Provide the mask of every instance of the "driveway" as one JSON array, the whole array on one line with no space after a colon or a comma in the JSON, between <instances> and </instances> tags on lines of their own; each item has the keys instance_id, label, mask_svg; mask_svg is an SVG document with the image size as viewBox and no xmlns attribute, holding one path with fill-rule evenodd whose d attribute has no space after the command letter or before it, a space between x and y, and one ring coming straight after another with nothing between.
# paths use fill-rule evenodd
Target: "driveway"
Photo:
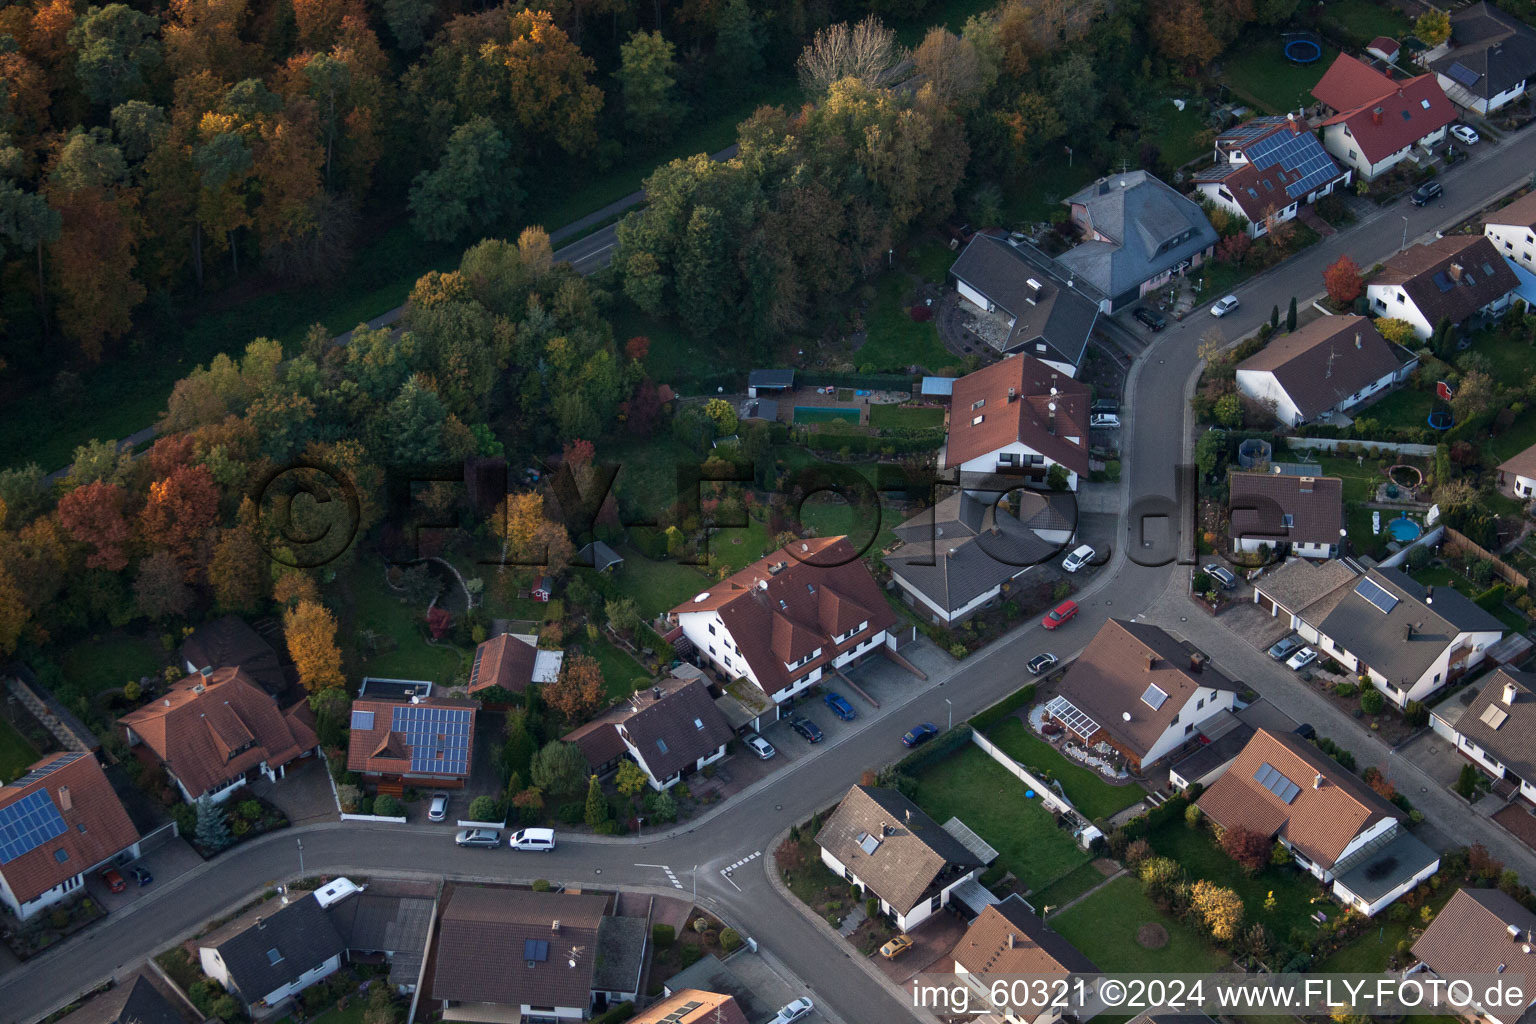
<instances>
[{"instance_id":1,"label":"driveway","mask_svg":"<svg viewBox=\"0 0 1536 1024\"><path fill-rule=\"evenodd\" d=\"M203 864L203 860L184 839L177 837L161 844L131 863L146 868L155 879L148 886L140 886L134 881L126 865L119 868L128 886L122 893L111 893L97 871L87 877L87 889L91 897L111 914L156 895L158 890Z\"/></svg>"},{"instance_id":2,"label":"driveway","mask_svg":"<svg viewBox=\"0 0 1536 1024\"><path fill-rule=\"evenodd\" d=\"M252 793L269 801L283 811L293 825L337 820L338 810L326 763L320 756L311 756L289 765L282 779L274 783L263 777L248 787Z\"/></svg>"}]
</instances>

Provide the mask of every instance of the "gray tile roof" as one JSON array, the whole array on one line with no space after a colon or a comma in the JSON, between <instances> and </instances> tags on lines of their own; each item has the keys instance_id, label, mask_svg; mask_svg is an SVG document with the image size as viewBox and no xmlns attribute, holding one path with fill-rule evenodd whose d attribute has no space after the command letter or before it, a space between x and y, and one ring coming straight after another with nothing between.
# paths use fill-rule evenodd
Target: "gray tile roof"
<instances>
[{"instance_id":1,"label":"gray tile roof","mask_svg":"<svg viewBox=\"0 0 1536 1024\"><path fill-rule=\"evenodd\" d=\"M1309 420L1345 402L1365 388L1394 373L1413 357L1403 348L1385 340L1368 317L1349 315L1320 318L1292 333L1273 337L1262 349L1238 365L1238 371L1270 372L1304 417Z\"/></svg>"},{"instance_id":2,"label":"gray tile roof","mask_svg":"<svg viewBox=\"0 0 1536 1024\"><path fill-rule=\"evenodd\" d=\"M622 992L638 992L649 932L649 920L643 917L626 917L604 916L598 925L596 965L592 985L594 990Z\"/></svg>"},{"instance_id":3,"label":"gray tile roof","mask_svg":"<svg viewBox=\"0 0 1536 1024\"><path fill-rule=\"evenodd\" d=\"M1278 603L1281 608L1292 613L1299 612L1354 580L1357 575L1345 562L1333 560L1317 562L1293 556L1282 564L1267 571L1254 582L1255 589L1262 595Z\"/></svg>"},{"instance_id":4,"label":"gray tile roof","mask_svg":"<svg viewBox=\"0 0 1536 1024\"><path fill-rule=\"evenodd\" d=\"M1349 868L1336 881L1358 898L1374 903L1411 879L1440 858L1438 854L1400 826L1393 840Z\"/></svg>"},{"instance_id":5,"label":"gray tile roof","mask_svg":"<svg viewBox=\"0 0 1536 1024\"><path fill-rule=\"evenodd\" d=\"M1368 570L1366 577L1399 599L1385 615L1376 606L1355 591L1360 582L1346 588L1343 596L1321 621L1315 621L1310 608L1303 610L1303 617L1347 651L1397 685L1399 681L1416 682L1462 631L1504 631L1501 622L1450 587L1439 587L1432 596L1432 603L1425 603L1426 589L1397 568Z\"/></svg>"},{"instance_id":6,"label":"gray tile roof","mask_svg":"<svg viewBox=\"0 0 1536 1024\"><path fill-rule=\"evenodd\" d=\"M795 371L791 369L762 369L750 371L748 383L750 387L765 388L789 388L793 386Z\"/></svg>"},{"instance_id":7,"label":"gray tile roof","mask_svg":"<svg viewBox=\"0 0 1536 1024\"><path fill-rule=\"evenodd\" d=\"M253 1002L290 983L327 960L344 952L346 948L330 917L311 893L307 894L272 914L216 942L211 942L219 933L204 941L204 945L212 944L225 964L232 984L247 1002Z\"/></svg>"},{"instance_id":8,"label":"gray tile roof","mask_svg":"<svg viewBox=\"0 0 1536 1024\"><path fill-rule=\"evenodd\" d=\"M1536 675L1500 667L1486 677L1476 696L1455 722L1455 730L1474 742L1522 779L1536 783ZM1507 684L1514 687L1515 701L1506 704L1504 691Z\"/></svg>"},{"instance_id":9,"label":"gray tile roof","mask_svg":"<svg viewBox=\"0 0 1536 1024\"><path fill-rule=\"evenodd\" d=\"M1027 347L1031 356L1079 365L1100 311L1096 301L1066 282L1068 275L1061 273L1043 253L1038 257L1002 239L986 234L976 234L952 266L950 273L982 294L1016 320L1003 350L1014 351ZM1043 352L1034 347L1041 342L1048 347Z\"/></svg>"},{"instance_id":10,"label":"gray tile roof","mask_svg":"<svg viewBox=\"0 0 1536 1024\"><path fill-rule=\"evenodd\" d=\"M79 1009L60 1020L56 1024L187 1024L175 1003L163 993L143 973L136 973L112 989L89 1000Z\"/></svg>"},{"instance_id":11,"label":"gray tile roof","mask_svg":"<svg viewBox=\"0 0 1536 1024\"><path fill-rule=\"evenodd\" d=\"M657 700L651 699L649 693L643 691L634 698L642 703L639 711L618 724L619 733L638 751L658 782L693 764L730 740L735 735L724 715L716 706L703 680L695 680Z\"/></svg>"},{"instance_id":12,"label":"gray tile roof","mask_svg":"<svg viewBox=\"0 0 1536 1024\"><path fill-rule=\"evenodd\" d=\"M1147 172L1138 170L1101 179L1063 201L1068 205L1085 205L1095 231L1114 242L1094 241L1080 243L1057 260L1113 298L1170 269L1216 243L1218 238L1201 208ZM1189 239L1158 253L1161 244L1187 231Z\"/></svg>"},{"instance_id":13,"label":"gray tile roof","mask_svg":"<svg viewBox=\"0 0 1536 1024\"><path fill-rule=\"evenodd\" d=\"M894 528L903 545L883 558L890 570L938 605L953 612L1032 567L1055 556L1063 545L1042 539L1036 531L1071 531L1070 504L1059 496L1020 492L1023 520L982 501L967 491L959 491Z\"/></svg>"},{"instance_id":14,"label":"gray tile roof","mask_svg":"<svg viewBox=\"0 0 1536 1024\"><path fill-rule=\"evenodd\" d=\"M1536 75L1536 32L1518 19L1484 1L1457 10L1451 14L1452 46L1449 52L1431 63L1432 70L1448 77L1482 99L1489 99ZM1453 70L1458 63L1465 71Z\"/></svg>"},{"instance_id":15,"label":"gray tile roof","mask_svg":"<svg viewBox=\"0 0 1536 1024\"><path fill-rule=\"evenodd\" d=\"M391 954L390 979L397 984L415 984L419 975L435 904L432 898L382 895L368 890L333 905L329 910L332 921L348 950L363 952L383 952Z\"/></svg>"},{"instance_id":16,"label":"gray tile roof","mask_svg":"<svg viewBox=\"0 0 1536 1024\"><path fill-rule=\"evenodd\" d=\"M855 785L831 815L816 838L816 842L850 870L876 894L903 915L960 874L982 865L978 857L901 793L893 790Z\"/></svg>"}]
</instances>

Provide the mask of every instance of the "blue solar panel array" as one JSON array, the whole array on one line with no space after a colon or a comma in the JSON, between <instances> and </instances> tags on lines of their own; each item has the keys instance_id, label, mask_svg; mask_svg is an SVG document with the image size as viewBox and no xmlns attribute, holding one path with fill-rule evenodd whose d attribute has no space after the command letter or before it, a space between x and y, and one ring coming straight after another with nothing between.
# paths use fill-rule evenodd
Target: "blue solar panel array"
<instances>
[{"instance_id":1,"label":"blue solar panel array","mask_svg":"<svg viewBox=\"0 0 1536 1024\"><path fill-rule=\"evenodd\" d=\"M75 752L61 755L52 762L39 769L32 770L12 784L16 786L25 786L49 775L61 768L73 763L87 754Z\"/></svg>"},{"instance_id":2,"label":"blue solar panel array","mask_svg":"<svg viewBox=\"0 0 1536 1024\"><path fill-rule=\"evenodd\" d=\"M1465 66L1458 61L1453 63L1447 71L1447 75L1460 84L1468 88L1475 87L1481 77L1480 73Z\"/></svg>"},{"instance_id":3,"label":"blue solar panel array","mask_svg":"<svg viewBox=\"0 0 1536 1024\"><path fill-rule=\"evenodd\" d=\"M1263 169L1277 164L1289 171L1299 173L1300 177L1286 186L1287 195L1293 199L1303 198L1313 190L1327 183L1340 173L1334 161L1310 132L1293 133L1288 130L1281 130L1243 147L1249 158L1258 167Z\"/></svg>"},{"instance_id":4,"label":"blue solar panel array","mask_svg":"<svg viewBox=\"0 0 1536 1024\"><path fill-rule=\"evenodd\" d=\"M393 709L392 731L404 734L411 749L411 772L467 774L473 710L465 708L444 708L415 705L402 705Z\"/></svg>"},{"instance_id":5,"label":"blue solar panel array","mask_svg":"<svg viewBox=\"0 0 1536 1024\"><path fill-rule=\"evenodd\" d=\"M39 790L0 810L0 864L7 864L28 853L42 844L63 834L67 828L47 790Z\"/></svg>"}]
</instances>

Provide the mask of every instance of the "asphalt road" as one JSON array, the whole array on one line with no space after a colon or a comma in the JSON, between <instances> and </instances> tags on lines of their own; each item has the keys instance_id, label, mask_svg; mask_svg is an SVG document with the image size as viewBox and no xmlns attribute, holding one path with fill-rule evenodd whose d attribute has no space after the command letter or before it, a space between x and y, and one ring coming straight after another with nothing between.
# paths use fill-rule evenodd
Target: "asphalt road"
<instances>
[{"instance_id":1,"label":"asphalt road","mask_svg":"<svg viewBox=\"0 0 1536 1024\"><path fill-rule=\"evenodd\" d=\"M71 993L98 983L299 870L296 839L302 839L306 873L393 871L522 882L544 877L552 882L673 892L660 865L667 865L708 906L769 951L812 990L815 999L848 1022L906 1019L911 1012L896 990L826 937L815 921L781 896L770 879L773 846L788 827L835 801L864 769L882 766L901 754L900 736L913 722L971 715L1022 685L1024 660L1043 649L1070 656L1111 616L1134 617L1179 594L1177 554L1193 541L1178 534L1176 467L1189 460L1192 432L1187 400L1199 368L1196 348L1213 325L1231 342L1256 329L1274 304L1284 309L1294 294L1303 305L1320 291L1322 269L1346 251L1366 268L1401 247L1406 215L1408 242L1449 226L1503 191L1525 182L1536 163L1536 131L1496 145L1484 143L1469 160L1443 175L1447 200L1421 211L1400 203L1371 215L1240 288L1241 309L1218 321L1200 310L1158 336L1132 367L1122 410L1126 472L1120 487L1121 509L1130 509L1121 537L1079 595L1080 617L1052 635L1032 621L946 673L935 674L908 697L865 715L865 724L691 824L644 839L566 839L552 855L459 850L450 843L451 828L373 828L352 823L311 826L258 840L214 860L0 979L0 1003L8 1020L32 1020L49 1012ZM1450 802L1430 801L1423 806L1433 825L1451 837L1464 834L1471 812ZM578 259L602 260L599 244ZM756 855L727 878L721 870ZM1254 662L1254 674L1284 670ZM1260 689L1286 685L1275 675Z\"/></svg>"}]
</instances>

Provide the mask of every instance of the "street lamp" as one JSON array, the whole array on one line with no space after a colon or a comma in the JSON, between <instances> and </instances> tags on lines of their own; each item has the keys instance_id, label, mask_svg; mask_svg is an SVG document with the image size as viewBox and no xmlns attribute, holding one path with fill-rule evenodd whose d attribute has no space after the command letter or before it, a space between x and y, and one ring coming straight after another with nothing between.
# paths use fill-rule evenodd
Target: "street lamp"
<instances>
[{"instance_id":1,"label":"street lamp","mask_svg":"<svg viewBox=\"0 0 1536 1024\"><path fill-rule=\"evenodd\" d=\"M1402 219L1404 224L1402 243L1400 247L1400 251L1406 248L1406 237L1409 219L1407 215L1402 215Z\"/></svg>"},{"instance_id":2,"label":"street lamp","mask_svg":"<svg viewBox=\"0 0 1536 1024\"><path fill-rule=\"evenodd\" d=\"M637 838L643 837L643 816L637 816Z\"/></svg>"},{"instance_id":3,"label":"street lamp","mask_svg":"<svg viewBox=\"0 0 1536 1024\"><path fill-rule=\"evenodd\" d=\"M1072 147L1066 145L1065 148L1069 158L1069 169L1072 165L1073 155Z\"/></svg>"},{"instance_id":4,"label":"street lamp","mask_svg":"<svg viewBox=\"0 0 1536 1024\"><path fill-rule=\"evenodd\" d=\"M953 717L952 702L946 697L945 702L948 707L948 728L952 730L953 724Z\"/></svg>"},{"instance_id":5,"label":"street lamp","mask_svg":"<svg viewBox=\"0 0 1536 1024\"><path fill-rule=\"evenodd\" d=\"M693 898L696 903L697 897L697 880L696 876L697 870L697 864L694 864L692 871L692 878Z\"/></svg>"},{"instance_id":6,"label":"street lamp","mask_svg":"<svg viewBox=\"0 0 1536 1024\"><path fill-rule=\"evenodd\" d=\"M298 849L300 872L300 878L304 878L304 869L303 852L302 839L296 837L296 841Z\"/></svg>"}]
</instances>

